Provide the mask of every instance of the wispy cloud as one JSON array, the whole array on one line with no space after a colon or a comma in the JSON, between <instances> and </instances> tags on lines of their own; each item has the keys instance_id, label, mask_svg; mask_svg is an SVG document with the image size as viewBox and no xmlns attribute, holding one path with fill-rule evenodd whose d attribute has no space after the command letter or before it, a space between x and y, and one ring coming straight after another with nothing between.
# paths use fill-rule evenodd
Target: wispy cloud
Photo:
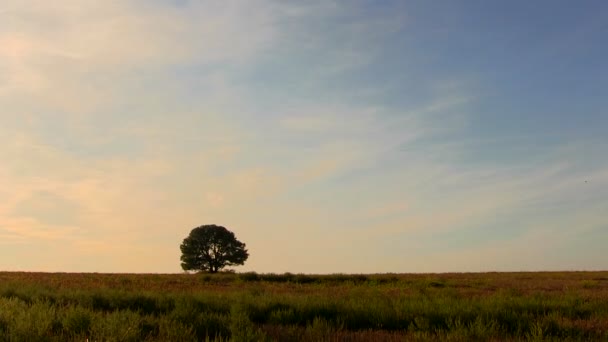
<instances>
[{"instance_id":1,"label":"wispy cloud","mask_svg":"<svg viewBox=\"0 0 608 342\"><path fill-rule=\"evenodd\" d=\"M332 272L441 271L553 266L536 260L544 253L555 253L577 235L573 231L597 236L606 222L601 214L607 207L608 166L604 161L605 142L584 138L542 146L541 151L507 160L489 148L505 141L529 151L533 137L525 135L476 136L474 121L484 117L483 79L473 73L439 70L420 76L419 65L426 66L414 53L413 30L419 22L404 5L377 6L331 2L281 3L270 1L216 3L210 2L66 1L31 1L5 1L0 7L0 127L0 234L6 247L0 253L6 269L86 271L179 271L179 243L193 226L208 223L223 224L237 232L253 254L246 268L261 271ZM35 246L47 250L44 263L38 255L26 256L16 246ZM555 237L553 242L536 251L523 246ZM514 262L502 262L509 253L520 253ZM6 264L17 257L19 264Z\"/></svg>"}]
</instances>

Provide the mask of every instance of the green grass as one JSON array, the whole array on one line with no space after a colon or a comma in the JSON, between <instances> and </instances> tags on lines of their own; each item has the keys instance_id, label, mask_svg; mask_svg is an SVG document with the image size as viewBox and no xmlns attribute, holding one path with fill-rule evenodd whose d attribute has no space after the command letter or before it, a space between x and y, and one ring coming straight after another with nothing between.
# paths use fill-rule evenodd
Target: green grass
<instances>
[{"instance_id":1,"label":"green grass","mask_svg":"<svg viewBox=\"0 0 608 342\"><path fill-rule=\"evenodd\" d=\"M480 273L476 274L368 275L220 274L173 275L0 273L0 341L213 341L274 341L410 341L438 340L459 341L482 340L608 340L608 272L557 272L553 273Z\"/></svg>"}]
</instances>

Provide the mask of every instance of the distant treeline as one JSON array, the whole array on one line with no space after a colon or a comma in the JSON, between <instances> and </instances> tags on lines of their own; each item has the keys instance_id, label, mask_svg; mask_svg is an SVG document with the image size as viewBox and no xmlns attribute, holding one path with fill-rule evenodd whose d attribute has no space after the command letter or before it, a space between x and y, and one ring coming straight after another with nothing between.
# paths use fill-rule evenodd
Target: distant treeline
<instances>
[{"instance_id":1,"label":"distant treeline","mask_svg":"<svg viewBox=\"0 0 608 342\"><path fill-rule=\"evenodd\" d=\"M375 275L353 274L355 275L343 274L313 275L305 274L295 274L289 273L277 274L273 273L259 274L255 272L249 272L236 274L234 276L229 273L226 274L225 280L232 281L237 280L249 282L251 281L284 283L286 282L298 284L310 284L315 283L319 284L324 283L351 283L358 284L370 281L380 283L396 282L399 280L396 276L384 275ZM202 279L210 281L217 281L222 278L215 278L202 274Z\"/></svg>"}]
</instances>

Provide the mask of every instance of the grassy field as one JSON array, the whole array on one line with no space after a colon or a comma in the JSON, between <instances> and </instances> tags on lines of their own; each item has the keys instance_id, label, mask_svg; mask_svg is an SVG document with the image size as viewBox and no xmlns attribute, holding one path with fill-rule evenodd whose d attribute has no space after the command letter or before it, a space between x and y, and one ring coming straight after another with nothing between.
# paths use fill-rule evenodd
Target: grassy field
<instances>
[{"instance_id":1,"label":"grassy field","mask_svg":"<svg viewBox=\"0 0 608 342\"><path fill-rule=\"evenodd\" d=\"M235 341L411 341L438 340L445 341L496 340L608 340L608 272L543 272L539 273L515 273L344 275L242 274L161 275L40 273L0 273L0 341L198 341L202 340Z\"/></svg>"}]
</instances>

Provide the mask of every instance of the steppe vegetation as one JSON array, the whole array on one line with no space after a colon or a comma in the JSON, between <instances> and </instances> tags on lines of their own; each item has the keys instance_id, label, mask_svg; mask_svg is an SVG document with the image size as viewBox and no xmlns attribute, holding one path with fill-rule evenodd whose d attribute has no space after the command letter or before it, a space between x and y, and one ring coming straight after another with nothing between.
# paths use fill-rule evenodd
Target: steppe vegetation
<instances>
[{"instance_id":1,"label":"steppe vegetation","mask_svg":"<svg viewBox=\"0 0 608 342\"><path fill-rule=\"evenodd\" d=\"M0 272L0 341L198 341L202 340L233 341L423 341L427 340L458 341L481 340L608 340L608 272L474 273L438 274L322 275L268 274L245 273L191 274L162 274L28 273Z\"/></svg>"}]
</instances>

